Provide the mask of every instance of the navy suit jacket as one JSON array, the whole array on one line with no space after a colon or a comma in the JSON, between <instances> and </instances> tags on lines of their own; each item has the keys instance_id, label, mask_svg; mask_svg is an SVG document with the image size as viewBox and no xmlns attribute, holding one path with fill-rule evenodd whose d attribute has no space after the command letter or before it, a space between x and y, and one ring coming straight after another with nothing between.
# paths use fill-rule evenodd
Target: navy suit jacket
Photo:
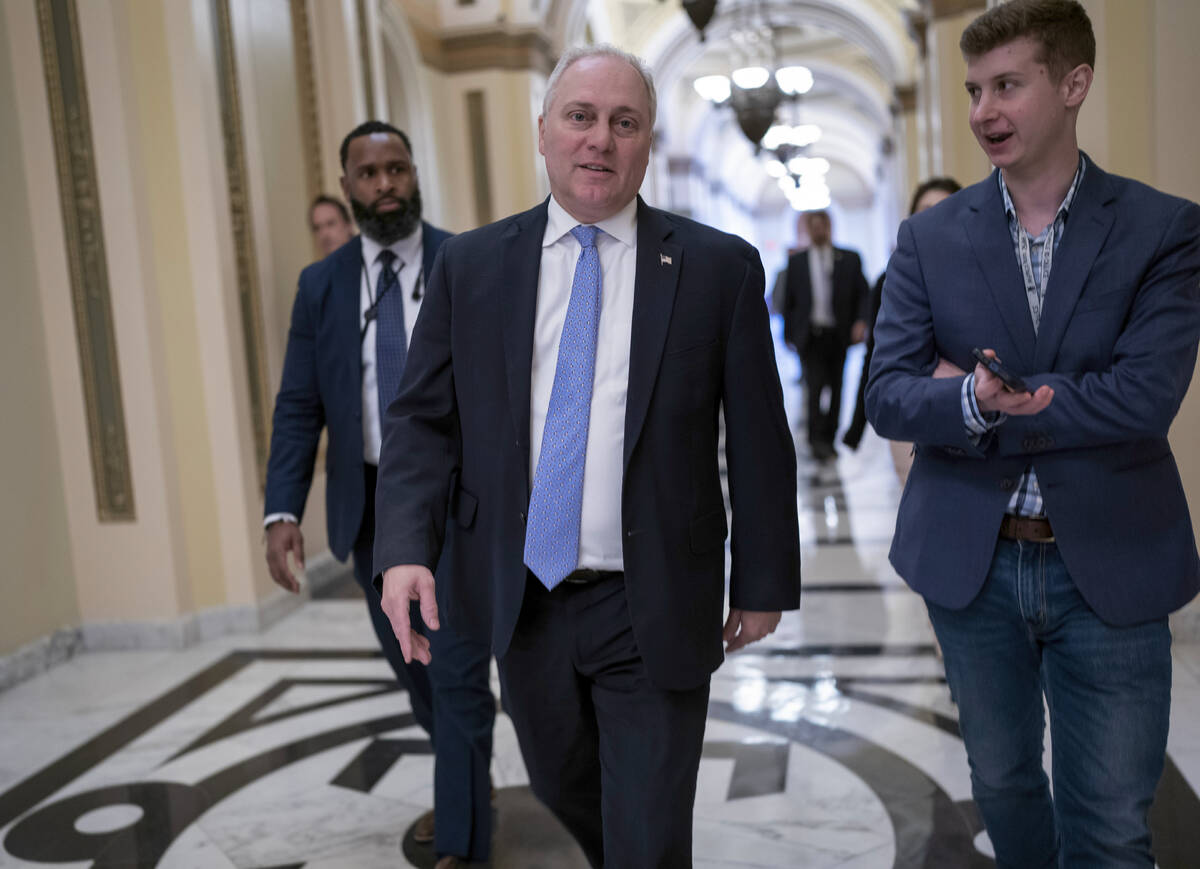
<instances>
[{"instance_id":1,"label":"navy suit jacket","mask_svg":"<svg viewBox=\"0 0 1200 869\"><path fill-rule=\"evenodd\" d=\"M1167 435L1194 372L1200 328L1200 206L1104 171L1089 160L1055 257L1036 336L996 174L903 223L887 273L867 394L868 417L882 437L916 442L916 458L902 498L891 554L892 564L914 589L942 606L962 609L977 595L986 578L1004 512L1022 472L1033 465L1061 554L1084 599L1105 622L1123 626L1161 617L1192 599L1200 584L1200 567L1187 504ZM1034 389L1046 383L1055 391L1049 408L1033 416L1008 418L976 445L967 436L960 404L961 378L930 378L939 357L971 371L973 347L990 348Z\"/></svg>"},{"instance_id":2,"label":"navy suit jacket","mask_svg":"<svg viewBox=\"0 0 1200 869\"><path fill-rule=\"evenodd\" d=\"M861 259L857 253L847 249L833 248L832 306L837 336L844 345L849 346L854 322L867 319L869 288L863 273ZM808 342L812 302L812 289L809 265L809 248L791 255L787 263L784 320L784 337L802 355Z\"/></svg>"},{"instance_id":3,"label":"navy suit jacket","mask_svg":"<svg viewBox=\"0 0 1200 869\"><path fill-rule=\"evenodd\" d=\"M625 586L635 637L651 679L663 689L694 688L721 663L727 522L718 463L719 409L724 404L729 488L733 508L731 606L772 612L798 607L800 578L794 446L784 411L764 300L764 274L756 250L742 240L638 201L635 292L625 424L622 516ZM399 395L387 412L377 498L376 570L414 562L433 568L448 553L455 568L439 572L439 600L457 633L487 642L503 657L520 613L527 577L523 554L530 489L530 383L535 311L548 203L447 241L434 266Z\"/></svg>"},{"instance_id":4,"label":"navy suit jacket","mask_svg":"<svg viewBox=\"0 0 1200 869\"><path fill-rule=\"evenodd\" d=\"M363 243L358 235L335 252L302 270L294 303L280 388L276 400L266 482L264 515L285 512L302 517L311 484L321 428L328 426L326 505L328 542L333 555L344 561L352 551L361 524L365 500L363 465L362 388L360 305ZM451 234L423 222L423 269L426 285L438 249Z\"/></svg>"}]
</instances>

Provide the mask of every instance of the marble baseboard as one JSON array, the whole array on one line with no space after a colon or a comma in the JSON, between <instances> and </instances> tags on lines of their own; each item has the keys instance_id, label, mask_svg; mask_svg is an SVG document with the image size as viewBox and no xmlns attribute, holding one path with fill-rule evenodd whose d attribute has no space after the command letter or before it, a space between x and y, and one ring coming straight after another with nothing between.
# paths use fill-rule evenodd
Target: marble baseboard
<instances>
[{"instance_id":1,"label":"marble baseboard","mask_svg":"<svg viewBox=\"0 0 1200 869\"><path fill-rule=\"evenodd\" d=\"M225 635L255 633L271 626L308 601L310 591L337 579L345 569L328 551L309 558L306 589L296 596L277 588L256 604L220 606L168 620L91 622L75 627L64 628L31 642L11 653L0 657L0 692L29 679L82 652L166 649L180 650L201 642Z\"/></svg>"},{"instance_id":2,"label":"marble baseboard","mask_svg":"<svg viewBox=\"0 0 1200 869\"><path fill-rule=\"evenodd\" d=\"M1200 643L1200 597L1170 616L1170 624L1174 641L1178 643Z\"/></svg>"},{"instance_id":3,"label":"marble baseboard","mask_svg":"<svg viewBox=\"0 0 1200 869\"><path fill-rule=\"evenodd\" d=\"M81 630L76 627L60 629L49 635L38 639L19 648L10 654L0 657L0 693L12 686L31 678L72 657L83 649Z\"/></svg>"},{"instance_id":4,"label":"marble baseboard","mask_svg":"<svg viewBox=\"0 0 1200 869\"><path fill-rule=\"evenodd\" d=\"M309 594L314 595L328 585L342 577L345 572L349 568L347 564L337 560L330 551L327 550L314 556L308 557L305 573L307 582L306 586Z\"/></svg>"}]
</instances>

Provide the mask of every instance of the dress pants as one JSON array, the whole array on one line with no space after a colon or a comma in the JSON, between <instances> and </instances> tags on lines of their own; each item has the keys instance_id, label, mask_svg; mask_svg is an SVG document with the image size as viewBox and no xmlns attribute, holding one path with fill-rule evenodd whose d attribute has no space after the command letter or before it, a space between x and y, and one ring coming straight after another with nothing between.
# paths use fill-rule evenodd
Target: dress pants
<instances>
[{"instance_id":1,"label":"dress pants","mask_svg":"<svg viewBox=\"0 0 1200 869\"><path fill-rule=\"evenodd\" d=\"M373 628L383 653L400 683L408 692L414 716L434 743L433 693L426 667L416 663L406 664L390 622L381 607L380 596L373 586L373 555L375 524L375 494L377 469L375 465L364 463L365 485L366 496L362 522L353 550L354 576L365 597ZM418 604L414 603L410 608L410 619L424 632Z\"/></svg>"},{"instance_id":2,"label":"dress pants","mask_svg":"<svg viewBox=\"0 0 1200 869\"><path fill-rule=\"evenodd\" d=\"M970 763L973 794L993 843L998 869L1073 869L1077 867L1154 867L1148 814L1164 764L1170 708L1171 674L1170 631L1166 618L1128 627L1113 627L1101 621L1079 594L1054 543L999 540L988 577L979 595L963 610L951 610L926 602L944 656L947 677L960 711L960 727ZM1043 768L1044 697L1050 713L1053 796Z\"/></svg>"},{"instance_id":3,"label":"dress pants","mask_svg":"<svg viewBox=\"0 0 1200 869\"><path fill-rule=\"evenodd\" d=\"M513 721L534 792L576 837L592 866L625 869L692 866L692 814L707 711L709 682L688 691L664 691L651 684L634 638L626 600L624 575L619 573L589 584L562 583L551 592L530 574L521 613L508 653L499 662L505 705Z\"/></svg>"},{"instance_id":4,"label":"dress pants","mask_svg":"<svg viewBox=\"0 0 1200 869\"><path fill-rule=\"evenodd\" d=\"M461 639L445 621L435 633L426 630L416 601L409 607L412 624L430 639L433 663L428 667L417 662L405 664L400 647L373 584L376 466L365 464L366 498L363 521L354 550L355 579L364 591L373 626L383 652L400 682L407 689L416 720L428 732L435 751L434 797L436 813L434 850L441 856L452 855L473 861L486 861L490 850L492 820L489 773L495 705L489 682L490 651L487 645Z\"/></svg>"},{"instance_id":5,"label":"dress pants","mask_svg":"<svg viewBox=\"0 0 1200 869\"><path fill-rule=\"evenodd\" d=\"M802 372L807 391L808 437L810 445L832 447L837 432L840 412L843 377L847 349L834 328L812 326L802 358ZM822 394L829 389L828 410L822 411Z\"/></svg>"}]
</instances>

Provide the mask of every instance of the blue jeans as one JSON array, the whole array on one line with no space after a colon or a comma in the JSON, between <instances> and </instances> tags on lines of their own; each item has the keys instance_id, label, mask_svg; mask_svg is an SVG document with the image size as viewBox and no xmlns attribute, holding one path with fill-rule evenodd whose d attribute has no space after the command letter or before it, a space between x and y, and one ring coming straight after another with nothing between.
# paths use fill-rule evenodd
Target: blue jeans
<instances>
[{"instance_id":1,"label":"blue jeans","mask_svg":"<svg viewBox=\"0 0 1200 869\"><path fill-rule=\"evenodd\" d=\"M1080 596L1054 544L1001 540L998 544L984 589L964 610L950 610L927 601L930 618L944 653L948 681L959 707L961 731L970 763L973 794L995 849L998 866L1025 869L1044 867L1153 867L1148 814L1164 762L1169 720L1171 677L1171 636L1166 618L1122 629L1103 623ZM1043 767L1043 693L1050 712L1053 799Z\"/></svg>"}]
</instances>

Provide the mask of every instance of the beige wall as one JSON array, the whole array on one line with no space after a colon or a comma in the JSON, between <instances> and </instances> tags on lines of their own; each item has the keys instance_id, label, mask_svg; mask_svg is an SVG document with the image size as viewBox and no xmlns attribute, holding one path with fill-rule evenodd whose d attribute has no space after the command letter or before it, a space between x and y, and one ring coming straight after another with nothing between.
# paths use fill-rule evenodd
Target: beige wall
<instances>
[{"instance_id":1,"label":"beige wall","mask_svg":"<svg viewBox=\"0 0 1200 869\"><path fill-rule=\"evenodd\" d=\"M1141 180L1169 193L1200 202L1200 163L1194 146L1200 135L1200 116L1193 108L1200 83L1200 53L1196 52L1195 37L1200 31L1200 3L1188 0L1083 0L1097 35L1097 65L1095 82L1079 119L1080 144L1104 169ZM1195 528L1200 537L1200 421L1200 377L1194 377L1192 387L1171 430L1171 439L1183 477Z\"/></svg>"},{"instance_id":2,"label":"beige wall","mask_svg":"<svg viewBox=\"0 0 1200 869\"><path fill-rule=\"evenodd\" d=\"M484 141L491 184L493 220L528 209L542 199L537 172L541 159L537 152L536 109L530 96L531 88L540 87L540 74L524 71L495 71L490 70L449 75L431 73L432 90L437 109L433 118L441 170L440 186L444 227L457 233L477 226L472 168L471 143L467 134L467 94L471 91L483 91L487 135ZM423 187L430 183L426 174L422 174Z\"/></svg>"},{"instance_id":3,"label":"beige wall","mask_svg":"<svg viewBox=\"0 0 1200 869\"><path fill-rule=\"evenodd\" d=\"M937 142L931 142L941 159L933 162L932 173L953 177L965 186L984 178L991 168L969 127L969 99L965 90L966 65L958 45L963 29L981 12L982 8L937 19L929 24L929 53L936 72L932 79L938 107L936 122L930 132Z\"/></svg>"},{"instance_id":4,"label":"beige wall","mask_svg":"<svg viewBox=\"0 0 1200 869\"><path fill-rule=\"evenodd\" d=\"M0 429L0 552L4 552L4 579L0 583L0 656L60 628L77 626L79 619L61 466L47 361L48 355L41 325L43 314L29 226L29 205L22 170L24 161L17 127L0 121L0 189L6 190L6 207L0 211L0 260L4 265L4 313L0 321L0 406L6 408L4 425ZM0 120L16 117L15 90L28 80L14 75L4 7L0 7Z\"/></svg>"}]
</instances>

